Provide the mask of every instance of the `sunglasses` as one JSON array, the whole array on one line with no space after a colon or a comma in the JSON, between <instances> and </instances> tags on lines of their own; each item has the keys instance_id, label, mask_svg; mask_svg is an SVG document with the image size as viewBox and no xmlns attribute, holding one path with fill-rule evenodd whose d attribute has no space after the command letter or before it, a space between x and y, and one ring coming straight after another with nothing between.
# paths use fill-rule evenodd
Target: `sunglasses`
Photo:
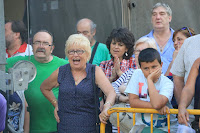
<instances>
[{"instance_id":1,"label":"sunglasses","mask_svg":"<svg viewBox=\"0 0 200 133\"><path fill-rule=\"evenodd\" d=\"M192 37L192 34L188 27L184 27L180 29L183 30L187 30Z\"/></svg>"}]
</instances>

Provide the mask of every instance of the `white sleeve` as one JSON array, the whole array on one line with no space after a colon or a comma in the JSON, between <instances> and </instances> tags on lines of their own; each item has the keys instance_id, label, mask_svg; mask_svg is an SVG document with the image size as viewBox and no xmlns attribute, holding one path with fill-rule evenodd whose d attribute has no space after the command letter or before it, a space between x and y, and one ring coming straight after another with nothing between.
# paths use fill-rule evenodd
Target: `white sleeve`
<instances>
[{"instance_id":1,"label":"white sleeve","mask_svg":"<svg viewBox=\"0 0 200 133\"><path fill-rule=\"evenodd\" d=\"M175 59L173 65L172 63L172 67L170 71L172 74L180 77L184 77L185 72L184 57L185 53L185 49L187 45L188 42L187 41L186 39L183 45L178 53L177 57Z\"/></svg>"},{"instance_id":2,"label":"white sleeve","mask_svg":"<svg viewBox=\"0 0 200 133\"><path fill-rule=\"evenodd\" d=\"M167 97L169 102L171 102L171 100L173 96L173 91L174 85L172 81L163 75L162 78L160 85L160 89L159 94L162 95L166 96Z\"/></svg>"},{"instance_id":3,"label":"white sleeve","mask_svg":"<svg viewBox=\"0 0 200 133\"><path fill-rule=\"evenodd\" d=\"M127 71L120 76L115 82L112 82L112 85L116 93L119 94L120 92L118 88L124 83L127 83L132 75L134 70L129 70Z\"/></svg>"}]
</instances>

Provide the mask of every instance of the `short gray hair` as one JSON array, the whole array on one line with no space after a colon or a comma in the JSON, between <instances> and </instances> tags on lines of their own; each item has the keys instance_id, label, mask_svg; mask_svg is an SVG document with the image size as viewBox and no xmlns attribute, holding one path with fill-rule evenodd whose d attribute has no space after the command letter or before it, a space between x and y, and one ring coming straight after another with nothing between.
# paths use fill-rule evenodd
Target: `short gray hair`
<instances>
[{"instance_id":1,"label":"short gray hair","mask_svg":"<svg viewBox=\"0 0 200 133\"><path fill-rule=\"evenodd\" d=\"M147 43L148 44L148 48L153 48L157 50L157 48L155 40L152 38L147 37L143 37L139 39L135 42L134 48L135 50L137 46L142 43Z\"/></svg>"},{"instance_id":2,"label":"short gray hair","mask_svg":"<svg viewBox=\"0 0 200 133\"><path fill-rule=\"evenodd\" d=\"M156 3L153 7L151 11L152 14L153 12L153 10L159 7L161 7L165 8L168 15L171 16L172 16L172 11L168 4L164 3L162 3L158 2L160 3Z\"/></svg>"},{"instance_id":3,"label":"short gray hair","mask_svg":"<svg viewBox=\"0 0 200 133\"><path fill-rule=\"evenodd\" d=\"M89 21L91 30L91 32L92 34L95 30L97 26L92 20L87 18L82 18L84 19L80 19L77 23L76 26L77 28L77 25L81 22L86 20Z\"/></svg>"},{"instance_id":4,"label":"short gray hair","mask_svg":"<svg viewBox=\"0 0 200 133\"><path fill-rule=\"evenodd\" d=\"M97 26L92 20L90 24L91 26L91 32L92 34L95 30Z\"/></svg>"}]
</instances>

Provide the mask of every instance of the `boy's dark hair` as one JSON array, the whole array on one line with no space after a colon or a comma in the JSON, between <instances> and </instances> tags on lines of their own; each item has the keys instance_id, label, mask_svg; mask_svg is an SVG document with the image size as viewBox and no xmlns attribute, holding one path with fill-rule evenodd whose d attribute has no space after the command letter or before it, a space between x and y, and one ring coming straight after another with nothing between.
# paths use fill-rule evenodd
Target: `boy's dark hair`
<instances>
[{"instance_id":1,"label":"boy's dark hair","mask_svg":"<svg viewBox=\"0 0 200 133\"><path fill-rule=\"evenodd\" d=\"M140 66L141 68L141 62L147 62L145 63L152 62L156 59L157 59L157 60L161 65L161 58L159 53L156 49L152 48L147 48L143 50L142 50L139 55L138 60Z\"/></svg>"}]
</instances>

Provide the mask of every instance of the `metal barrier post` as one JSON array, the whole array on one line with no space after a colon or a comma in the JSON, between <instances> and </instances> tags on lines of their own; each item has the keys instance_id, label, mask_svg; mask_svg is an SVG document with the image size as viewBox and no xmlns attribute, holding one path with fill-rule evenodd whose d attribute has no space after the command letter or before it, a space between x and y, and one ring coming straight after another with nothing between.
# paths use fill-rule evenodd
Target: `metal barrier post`
<instances>
[{"instance_id":1,"label":"metal barrier post","mask_svg":"<svg viewBox=\"0 0 200 133\"><path fill-rule=\"evenodd\" d=\"M151 114L151 133L153 133L153 114Z\"/></svg>"},{"instance_id":2,"label":"metal barrier post","mask_svg":"<svg viewBox=\"0 0 200 133\"><path fill-rule=\"evenodd\" d=\"M119 112L117 112L117 125L118 133L120 133L120 127L119 116Z\"/></svg>"}]
</instances>

